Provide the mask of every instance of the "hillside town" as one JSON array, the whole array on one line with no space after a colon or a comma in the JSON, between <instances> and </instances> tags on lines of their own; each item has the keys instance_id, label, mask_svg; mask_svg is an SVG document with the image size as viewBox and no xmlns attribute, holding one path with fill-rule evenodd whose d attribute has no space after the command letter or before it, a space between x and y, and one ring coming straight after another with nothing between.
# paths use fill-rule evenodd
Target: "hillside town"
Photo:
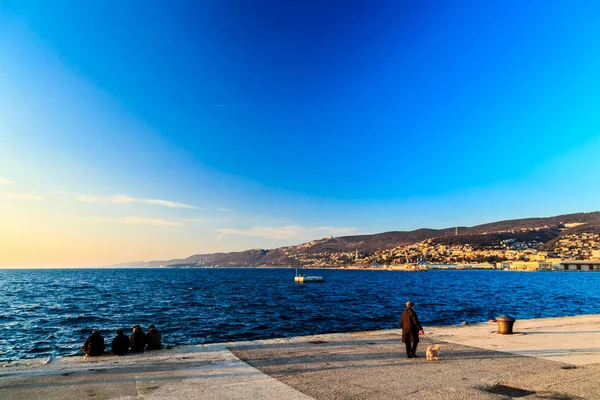
<instances>
[{"instance_id":1,"label":"hillside town","mask_svg":"<svg viewBox=\"0 0 600 400\"><path fill-rule=\"evenodd\" d=\"M362 269L366 268L419 270L436 269L496 269L526 271L544 271L563 270L600 271L600 234L584 232L564 235L557 240L550 249L545 248L543 243L536 241L519 241L515 239L504 239L493 245L479 246L467 243L450 245L437 242L435 238L416 243L368 253L357 250L344 252L302 252L302 247L307 249L321 241L315 241L296 246L280 249L284 254L306 268L323 268L330 267Z\"/></svg>"},{"instance_id":2,"label":"hillside town","mask_svg":"<svg viewBox=\"0 0 600 400\"><path fill-rule=\"evenodd\" d=\"M347 269L382 269L408 271L425 271L435 269L494 269L514 271L600 271L600 212L569 214L551 217L499 221L479 225L438 229L422 228L410 231L396 231L335 237L331 236L299 244L269 249L253 249L229 253L195 254L183 259L175 259L167 261L152 261L150 265L173 268L324 268ZM149 267L148 262L141 266Z\"/></svg>"}]
</instances>

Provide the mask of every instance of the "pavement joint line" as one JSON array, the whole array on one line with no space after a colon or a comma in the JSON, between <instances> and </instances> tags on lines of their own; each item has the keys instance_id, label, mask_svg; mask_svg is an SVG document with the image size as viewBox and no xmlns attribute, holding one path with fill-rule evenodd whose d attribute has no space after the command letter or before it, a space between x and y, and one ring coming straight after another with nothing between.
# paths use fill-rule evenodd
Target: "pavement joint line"
<instances>
[{"instance_id":1,"label":"pavement joint line","mask_svg":"<svg viewBox=\"0 0 600 400\"><path fill-rule=\"evenodd\" d=\"M43 366L36 360L13 366L0 376L0 393L11 393L10 390L46 390L44 381L56 391L65 391L68 387L73 394L103 385L107 387L130 385L128 397L133 393L133 382L138 398L157 398L158 394L148 394L148 382L152 382L168 391L169 398L182 399L197 396L188 391L201 389L201 393L209 393L209 399L224 399L227 394L238 393L243 396L247 387L258 393L267 393L265 399L273 399L285 392L295 399L308 399L310 391L298 390L311 385L313 376L341 376L351 377L374 366L374 375L367 375L361 382L350 380L340 382L339 390L344 390L343 385L367 392L378 399L385 395L377 385L372 385L368 379L388 379L377 376L382 368L390 371L407 366L410 362L391 362L361 357L363 352L378 348L369 344L376 341L383 351L398 342L395 352L402 353L398 329L377 331L323 334L311 336L201 345L180 346L175 351L167 350L123 357L106 356L93 360L83 360L79 357L65 357ZM520 363L553 366L554 380L543 382L536 387L563 389L563 383L555 381L557 376L568 376L572 387L589 388L589 372L600 371L600 337L598 329L600 314L584 316L533 320L517 320L514 335L498 335L487 322L465 326L426 327L427 336L439 341L491 352L478 360L462 351L464 355L450 361L459 365L479 365L478 361L487 360L506 359L506 363ZM268 363L283 350L285 357L293 357L308 366L317 366L332 355L357 353L351 367L306 369L300 364L291 371L282 370L280 364L273 364L276 378L262 365L256 368L235 354L263 353L261 360ZM132 375L123 379L97 374L93 370L116 374L127 372ZM420 362L411 364L411 371L417 373L424 368L430 368L429 364ZM527 375L534 380L549 374L542 369ZM418 398L438 389L434 386L419 389ZM581 367L572 371L559 371L557 364ZM460 385L456 388L446 382L444 389L450 392L465 390ZM284 379L286 375L296 376L297 385L291 385ZM312 345L306 342L324 339L328 344ZM516 375L504 383L518 386L511 379L518 380ZM59 376L67 373L73 375L66 378ZM344 398L340 395L327 398ZM442 373L438 379L446 379ZM512 355L502 357L500 353ZM316 355L316 359L305 356Z\"/></svg>"},{"instance_id":2,"label":"pavement joint line","mask_svg":"<svg viewBox=\"0 0 600 400\"><path fill-rule=\"evenodd\" d=\"M134 376L135 382L136 392L136 396L139 397L141 396L140 391L139 383L140 384L139 378L138 376Z\"/></svg>"}]
</instances>

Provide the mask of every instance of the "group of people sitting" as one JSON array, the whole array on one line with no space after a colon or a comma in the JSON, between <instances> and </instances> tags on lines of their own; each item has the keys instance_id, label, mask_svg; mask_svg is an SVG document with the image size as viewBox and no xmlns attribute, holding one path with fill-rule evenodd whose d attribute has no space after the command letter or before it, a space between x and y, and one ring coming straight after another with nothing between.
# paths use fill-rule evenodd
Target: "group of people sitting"
<instances>
[{"instance_id":1,"label":"group of people sitting","mask_svg":"<svg viewBox=\"0 0 600 400\"><path fill-rule=\"evenodd\" d=\"M159 330L152 323L149 327L148 333L144 333L140 325L133 326L133 332L129 337L124 334L122 330L117 330L117 335L113 340L111 350L115 355L124 355L128 353L140 353L146 350L157 350L162 349L161 334ZM99 356L104 354L107 346L105 345L104 338L99 331L94 330L91 336L88 337L81 349L87 356Z\"/></svg>"}]
</instances>

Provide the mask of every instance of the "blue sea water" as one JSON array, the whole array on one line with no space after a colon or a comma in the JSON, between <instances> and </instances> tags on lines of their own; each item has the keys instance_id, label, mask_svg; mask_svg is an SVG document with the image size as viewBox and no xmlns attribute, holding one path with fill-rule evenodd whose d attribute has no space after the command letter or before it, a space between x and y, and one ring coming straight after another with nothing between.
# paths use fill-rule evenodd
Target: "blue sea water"
<instances>
[{"instance_id":1,"label":"blue sea water","mask_svg":"<svg viewBox=\"0 0 600 400\"><path fill-rule=\"evenodd\" d=\"M405 302L411 298L423 325L445 325L485 321L502 314L508 314L518 319L600 313L600 273L525 273L498 271L430 271L422 274L393 271L311 270L308 275L323 275L326 283L294 284L294 269L79 269L74 270L0 270L0 360L7 360L79 354L79 347L94 328L101 330L109 344L118 328L129 332L132 325L139 324L146 329L152 322L162 331L164 343L175 345L247 340L315 334L396 328Z\"/></svg>"}]
</instances>

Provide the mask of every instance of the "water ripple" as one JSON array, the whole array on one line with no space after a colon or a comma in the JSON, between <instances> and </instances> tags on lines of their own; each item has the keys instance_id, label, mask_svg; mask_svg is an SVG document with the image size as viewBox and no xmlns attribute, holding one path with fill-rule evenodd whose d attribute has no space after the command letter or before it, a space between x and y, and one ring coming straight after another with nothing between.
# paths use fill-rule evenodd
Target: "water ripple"
<instances>
[{"instance_id":1,"label":"water ripple","mask_svg":"<svg viewBox=\"0 0 600 400\"><path fill-rule=\"evenodd\" d=\"M109 343L117 329L128 329L135 324L148 325L154 322L162 331L165 344L195 344L365 330L396 328L406 299L413 300L423 325L444 325L484 321L505 313L520 318L529 318L600 313L600 273L518 273L498 271L432 271L422 274L382 271L352 271L324 270L311 272L325 277L325 284L300 285L293 282L293 269L156 269L132 270L82 269L77 270L0 270L0 360L77 354L79 347L93 329L101 330Z\"/></svg>"}]
</instances>

